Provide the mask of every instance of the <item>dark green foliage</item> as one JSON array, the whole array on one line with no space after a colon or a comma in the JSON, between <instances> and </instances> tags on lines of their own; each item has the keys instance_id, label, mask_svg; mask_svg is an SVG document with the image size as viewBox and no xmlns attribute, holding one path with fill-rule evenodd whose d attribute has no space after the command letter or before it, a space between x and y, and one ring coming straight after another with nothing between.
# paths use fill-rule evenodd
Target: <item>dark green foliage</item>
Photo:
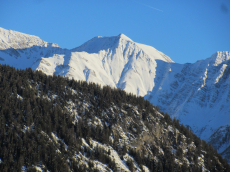
<instances>
[{"instance_id":1,"label":"dark green foliage","mask_svg":"<svg viewBox=\"0 0 230 172\"><path fill-rule=\"evenodd\" d=\"M128 159L126 163L127 163L127 167L128 166L130 171L133 172L134 170L134 165L132 160L130 159Z\"/></svg>"}]
</instances>

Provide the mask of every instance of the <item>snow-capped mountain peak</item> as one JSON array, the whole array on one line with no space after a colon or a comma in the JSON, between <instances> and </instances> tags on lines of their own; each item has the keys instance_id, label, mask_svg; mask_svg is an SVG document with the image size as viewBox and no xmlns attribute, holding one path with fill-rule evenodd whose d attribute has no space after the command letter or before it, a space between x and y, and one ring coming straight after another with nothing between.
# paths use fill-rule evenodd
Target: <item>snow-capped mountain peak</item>
<instances>
[{"instance_id":1,"label":"snow-capped mountain peak","mask_svg":"<svg viewBox=\"0 0 230 172\"><path fill-rule=\"evenodd\" d=\"M121 33L117 36L107 37L95 37L78 47L71 50L72 51L77 52L75 51L80 52L84 51L88 53L97 53L101 51L116 51L121 50L123 54L124 57L126 52L127 54L127 51L132 52L135 50L135 54L138 56L143 55L151 57L154 60L161 60L169 62L173 62L170 58L161 52L157 50L153 47L135 42L133 41L125 35Z\"/></svg>"},{"instance_id":2,"label":"snow-capped mountain peak","mask_svg":"<svg viewBox=\"0 0 230 172\"><path fill-rule=\"evenodd\" d=\"M73 49L72 50L72 51L76 51L80 52L84 51L90 53L98 53L98 52L103 50L114 49L118 48L120 42L122 42L126 43L128 41L133 42L132 40L123 34L119 34L118 36L107 37L97 36L88 41L82 45Z\"/></svg>"},{"instance_id":3,"label":"snow-capped mountain peak","mask_svg":"<svg viewBox=\"0 0 230 172\"><path fill-rule=\"evenodd\" d=\"M123 39L128 41L132 41L133 42L131 39L122 33L121 33L117 36L121 39Z\"/></svg>"}]
</instances>

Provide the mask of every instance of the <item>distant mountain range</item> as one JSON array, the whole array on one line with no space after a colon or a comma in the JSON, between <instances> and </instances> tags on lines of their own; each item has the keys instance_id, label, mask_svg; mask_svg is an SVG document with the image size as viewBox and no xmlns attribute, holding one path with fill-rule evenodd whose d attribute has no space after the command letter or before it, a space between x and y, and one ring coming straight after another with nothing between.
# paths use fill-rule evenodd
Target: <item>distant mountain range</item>
<instances>
[{"instance_id":1,"label":"distant mountain range","mask_svg":"<svg viewBox=\"0 0 230 172\"><path fill-rule=\"evenodd\" d=\"M0 28L0 64L6 64L21 69L25 69L30 67L34 70L39 70L48 75L59 75L80 80L97 83L102 86L107 85L124 90L138 96L143 96L153 104L159 106L162 111L167 113L172 117L178 118L180 122L187 126L197 135L210 143L226 158L230 161L230 108L229 104L230 96L230 70L229 66L230 62L230 52L226 51L217 52L207 59L198 61L192 64L191 63L181 64L175 63L167 56L153 47L134 42L129 38L122 34L112 37L96 37L88 41L79 47L70 50L61 48L57 44L45 42L38 37Z\"/></svg>"}]
</instances>

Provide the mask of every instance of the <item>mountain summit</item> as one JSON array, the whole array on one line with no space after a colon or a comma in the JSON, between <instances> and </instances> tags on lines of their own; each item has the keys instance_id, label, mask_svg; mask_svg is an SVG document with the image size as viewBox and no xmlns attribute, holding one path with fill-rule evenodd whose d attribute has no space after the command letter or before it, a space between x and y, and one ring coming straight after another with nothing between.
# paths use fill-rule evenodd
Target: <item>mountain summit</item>
<instances>
[{"instance_id":1,"label":"mountain summit","mask_svg":"<svg viewBox=\"0 0 230 172\"><path fill-rule=\"evenodd\" d=\"M137 43L133 41L125 35L121 33L117 36L109 37L100 37L102 36L95 37L82 45L78 47L71 50L71 51L75 51L80 52L84 51L88 53L97 53L104 50L105 51L112 50L114 51L118 49L119 50L124 53L124 55L120 55L123 56L125 55L125 50L126 51L131 51L135 49L139 50L138 51L137 53L143 51L146 55L150 56L155 59L162 60L168 62L173 62L169 57L165 55L161 52L150 46L145 45L143 44Z\"/></svg>"},{"instance_id":2,"label":"mountain summit","mask_svg":"<svg viewBox=\"0 0 230 172\"><path fill-rule=\"evenodd\" d=\"M39 70L48 75L60 75L79 80L97 83L102 86L107 85L124 90L129 93L139 96L144 96L154 105L159 106L161 110L170 114L170 116L178 118L183 125L188 125L192 131L202 138L212 143L215 148L227 158L230 159L230 143L229 120L230 108L228 104L230 100L230 67L230 52L226 51L220 51L214 54L209 58L192 63L180 64L175 63L167 56L153 47L135 42L123 34L111 37L95 37L78 47L70 50L63 49L56 44L48 43L35 36L28 35L0 28L0 64L6 64L21 69L29 68L30 67L34 70Z\"/></svg>"}]
</instances>

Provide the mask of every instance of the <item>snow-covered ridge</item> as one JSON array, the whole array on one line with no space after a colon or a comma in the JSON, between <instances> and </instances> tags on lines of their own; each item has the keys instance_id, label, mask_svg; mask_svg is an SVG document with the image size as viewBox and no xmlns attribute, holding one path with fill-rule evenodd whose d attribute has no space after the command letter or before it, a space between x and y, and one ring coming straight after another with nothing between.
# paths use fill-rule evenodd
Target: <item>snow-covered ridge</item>
<instances>
[{"instance_id":1,"label":"snow-covered ridge","mask_svg":"<svg viewBox=\"0 0 230 172\"><path fill-rule=\"evenodd\" d=\"M229 59L230 61L230 52L226 51L220 51L216 52L216 53L212 55L210 59L213 61L213 65L216 66L220 65L218 64L226 63Z\"/></svg>"},{"instance_id":2,"label":"snow-covered ridge","mask_svg":"<svg viewBox=\"0 0 230 172\"><path fill-rule=\"evenodd\" d=\"M74 51L80 52L84 51L88 53L97 53L104 50L106 51L110 50L115 50L120 48L124 52L126 47L127 49L127 46L131 46L134 49L139 49L139 51L143 51L146 55L154 57L154 59L157 59L169 62L173 62L170 58L161 52L157 50L153 47L146 45L138 43L137 43L133 41L125 35L123 34L119 34L118 36L108 37L95 37L82 45L76 48L75 48L71 50Z\"/></svg>"},{"instance_id":3,"label":"snow-covered ridge","mask_svg":"<svg viewBox=\"0 0 230 172\"><path fill-rule=\"evenodd\" d=\"M118 87L134 94L143 96L154 87L155 69L157 65L156 60L161 60L167 62L173 62L170 58L152 47L134 42L129 38L123 34L119 34L118 36L108 37L95 37L79 47L70 50L62 49L57 45L48 43L35 36L28 35L13 31L1 29L0 36L2 40L2 51L0 51L0 60L2 64L8 64L15 67L24 69L30 67L35 70L41 70L49 75L57 74L80 80L85 80L91 82L95 82L101 85L108 85L114 87Z\"/></svg>"},{"instance_id":4,"label":"snow-covered ridge","mask_svg":"<svg viewBox=\"0 0 230 172\"><path fill-rule=\"evenodd\" d=\"M192 131L205 140L209 141L213 144L216 145L213 134L215 133L215 137L220 137L220 141L223 136L217 136L219 132L217 132L221 127L229 125L230 117L230 109L229 105L230 97L230 67L229 69L230 61L229 51L219 51L211 56L211 57L204 60L200 60L193 64L183 64L181 65L174 63L169 64L164 62L157 63L160 65L156 69L156 77L154 89L145 96L145 98L150 100L154 105L158 105L163 111L180 120L180 122L191 127ZM222 142L217 146L218 150L227 154L223 147L228 148L230 139L228 137L228 141L224 142L225 146L221 146Z\"/></svg>"},{"instance_id":5,"label":"snow-covered ridge","mask_svg":"<svg viewBox=\"0 0 230 172\"><path fill-rule=\"evenodd\" d=\"M3 50L11 48L16 49L22 49L29 48L34 46L49 47L47 46L56 47L60 47L56 44L52 43L48 43L40 39L39 37L31 35L21 33L16 31L8 30L4 29L0 27L0 50Z\"/></svg>"}]
</instances>

